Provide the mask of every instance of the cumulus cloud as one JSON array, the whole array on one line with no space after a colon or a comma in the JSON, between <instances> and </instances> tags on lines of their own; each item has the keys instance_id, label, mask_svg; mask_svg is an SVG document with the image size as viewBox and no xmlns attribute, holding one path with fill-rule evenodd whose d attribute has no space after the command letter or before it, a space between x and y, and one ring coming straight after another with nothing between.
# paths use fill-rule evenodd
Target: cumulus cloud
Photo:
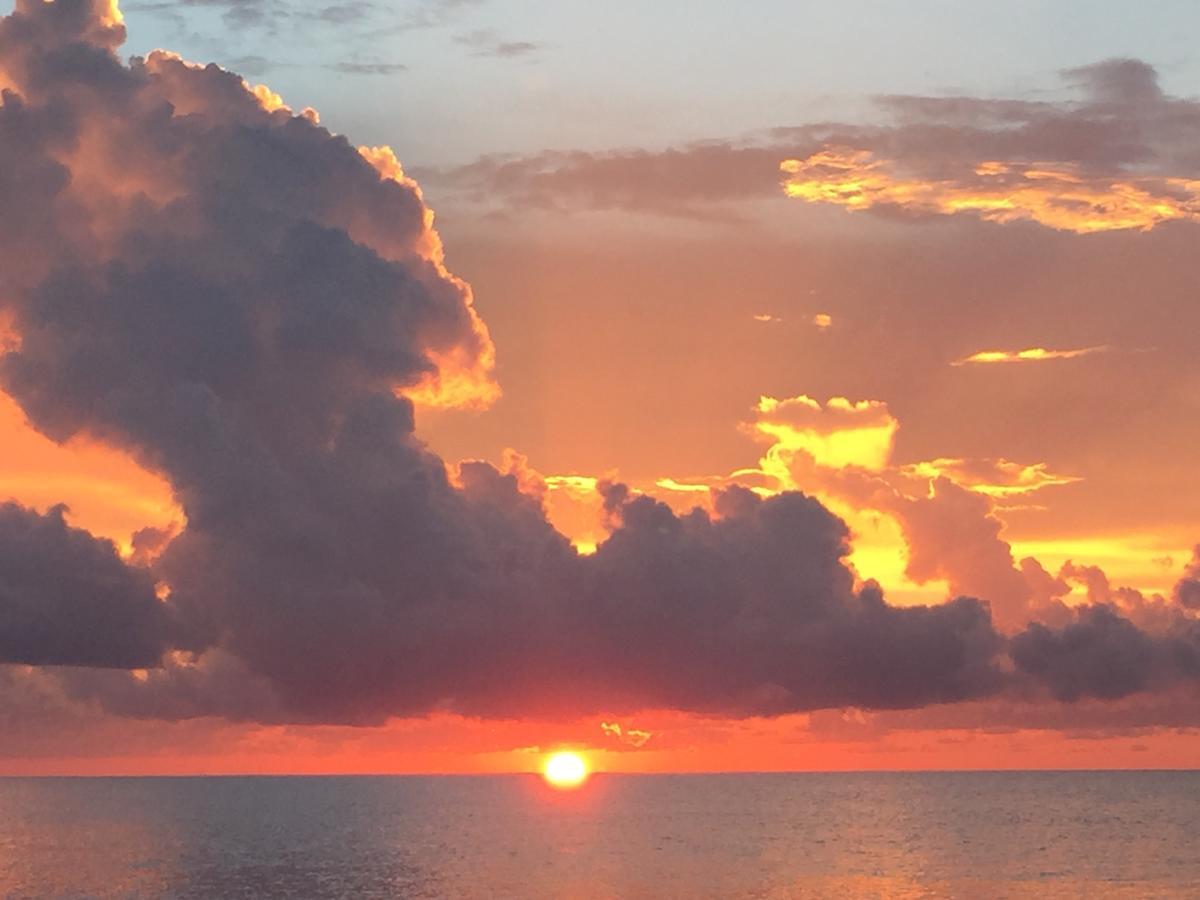
<instances>
[{"instance_id":1,"label":"cumulus cloud","mask_svg":"<svg viewBox=\"0 0 1200 900\"><path fill-rule=\"evenodd\" d=\"M1035 622L1012 639L1011 656L1018 670L1042 682L1058 700L1075 701L1084 698L1115 699L1143 691L1153 684L1168 687L1175 683L1200 681L1200 625L1194 621L1180 619L1176 626L1165 633L1153 634L1140 629L1109 605L1093 605L1076 610L1076 620L1056 630Z\"/></svg>"},{"instance_id":2,"label":"cumulus cloud","mask_svg":"<svg viewBox=\"0 0 1200 900\"><path fill-rule=\"evenodd\" d=\"M177 639L167 609L156 599L154 582L149 572L124 565L112 543L66 525L61 506L42 514L10 502L0 504L0 663L127 668L156 667L172 639Z\"/></svg>"},{"instance_id":3,"label":"cumulus cloud","mask_svg":"<svg viewBox=\"0 0 1200 900\"><path fill-rule=\"evenodd\" d=\"M815 501L794 493L764 500L737 488L722 495L713 513L680 514L611 483L600 488L613 531L592 556L582 558L550 523L521 473L470 462L452 472L415 437L413 400L457 403L494 396L491 344L466 285L447 271L421 194L388 148L357 148L322 128L311 110L295 116L277 96L216 67L199 67L162 51L124 66L114 54L124 28L87 0L25 1L0 26L0 62L12 86L0 111L0 170L20 167L34 223L5 221L16 239L4 247L5 307L20 342L0 360L0 381L39 430L59 441L83 434L120 447L169 480L186 521L177 535L142 534L135 551L170 592L154 608L178 621L186 634L158 672L71 678L72 689L129 715L219 715L362 723L439 708L489 715L660 705L742 714L844 703L895 707L975 696L992 688L997 644L985 607L974 599L914 610L890 607L874 586L855 587L842 523ZM776 409L782 427L799 428L812 410ZM834 404L831 415L857 418L877 413ZM225 695L244 684L240 706Z\"/></svg>"},{"instance_id":4,"label":"cumulus cloud","mask_svg":"<svg viewBox=\"0 0 1200 900\"><path fill-rule=\"evenodd\" d=\"M1183 578L1178 582L1175 592L1175 597L1178 603L1187 608L1193 610L1200 609L1200 545L1195 551L1191 562L1187 567Z\"/></svg>"},{"instance_id":5,"label":"cumulus cloud","mask_svg":"<svg viewBox=\"0 0 1200 900\"><path fill-rule=\"evenodd\" d=\"M807 395L788 398L761 397L757 406L755 418L748 428L756 437L771 444L766 466L783 476L797 453L803 453L819 465L837 468L851 465L872 470L881 469L889 460L899 423L891 414L884 402L866 400L853 402L841 397L833 397L823 405Z\"/></svg>"},{"instance_id":6,"label":"cumulus cloud","mask_svg":"<svg viewBox=\"0 0 1200 900\"><path fill-rule=\"evenodd\" d=\"M1065 612L1060 598L1071 590L1062 579L1053 577L1034 559L1017 560L1003 534L1004 524L998 514L999 500L1025 497L1043 489L1078 482L1080 478L1055 472L1046 463L1020 463L1005 459L936 458L897 466L891 458L900 423L883 401L834 398L824 405L804 395L783 400L762 397L746 430L769 445L756 467L735 471L729 478L765 494L796 488L813 493L855 527L858 557L871 558L862 538L873 534L884 550L903 553L903 576L918 586L943 581L951 594L985 598L997 625L1011 633L1035 618L1061 620Z\"/></svg>"}]
</instances>

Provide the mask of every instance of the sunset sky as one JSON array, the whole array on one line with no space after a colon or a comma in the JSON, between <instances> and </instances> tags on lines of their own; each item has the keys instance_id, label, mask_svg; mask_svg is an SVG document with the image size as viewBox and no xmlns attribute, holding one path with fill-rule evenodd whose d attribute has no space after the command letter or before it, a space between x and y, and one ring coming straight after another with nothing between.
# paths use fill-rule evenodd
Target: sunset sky
<instances>
[{"instance_id":1,"label":"sunset sky","mask_svg":"<svg viewBox=\"0 0 1200 900\"><path fill-rule=\"evenodd\" d=\"M21 0L0 27L0 514L0 773L481 772L535 769L552 749L577 747L602 771L1183 767L1200 760L1200 302L1200 61L1196 4L1062 2L606 3L475 0L303 3L291 0Z\"/></svg>"}]
</instances>

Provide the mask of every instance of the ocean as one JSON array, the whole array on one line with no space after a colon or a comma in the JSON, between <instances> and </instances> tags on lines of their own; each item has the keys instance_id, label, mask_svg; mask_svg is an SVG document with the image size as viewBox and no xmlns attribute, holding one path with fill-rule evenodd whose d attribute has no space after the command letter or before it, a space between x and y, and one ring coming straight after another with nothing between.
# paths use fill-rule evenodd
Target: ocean
<instances>
[{"instance_id":1,"label":"ocean","mask_svg":"<svg viewBox=\"0 0 1200 900\"><path fill-rule=\"evenodd\" d=\"M265 777L0 779L0 897L360 898L1008 898L1200 898L1200 772L1031 772L1027 773L961 773L596 775L578 792L555 792L534 775L459 777Z\"/></svg>"}]
</instances>

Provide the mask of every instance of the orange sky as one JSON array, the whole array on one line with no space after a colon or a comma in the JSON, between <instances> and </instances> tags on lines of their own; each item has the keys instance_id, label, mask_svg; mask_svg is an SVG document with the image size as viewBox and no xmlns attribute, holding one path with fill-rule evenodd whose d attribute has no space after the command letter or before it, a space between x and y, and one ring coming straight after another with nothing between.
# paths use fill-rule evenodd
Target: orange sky
<instances>
[{"instance_id":1,"label":"orange sky","mask_svg":"<svg viewBox=\"0 0 1200 900\"><path fill-rule=\"evenodd\" d=\"M1200 393L1192 253L1200 216L1200 172L1178 152L1177 119L1200 122L1200 104L1161 92L1153 68L1110 63L1080 78L1082 95L1060 105L1003 107L1019 128L992 128L995 98L957 98L968 111L923 98L892 98L894 116L869 125L780 127L769 139L507 160L430 171L419 189L387 146L364 147L346 166L361 193L334 191L309 221L346 239L337 259L370 254L371 274L345 290L366 292L401 267L438 317L386 320L394 329L417 328L422 363L386 388L416 401L415 437L444 461L455 492L480 491L465 461L488 460L585 557L626 525L607 491L613 482L664 503L680 522L697 506L719 522L722 491L744 488L764 499L800 490L847 524L855 597L875 580L893 607L936 606L959 596L982 597L1001 635L1068 626L1083 609L1104 603L1150 634L1175 636L1197 618L1173 593L1188 573L1199 536L1193 448L1200 442ZM0 686L17 698L0 716L0 773L533 772L552 748L578 747L599 772L813 769L1188 767L1200 756L1195 682L1148 682L1132 693L1053 697L1030 691L895 710L837 708L769 717L651 708L553 720L454 715L456 697L433 694L435 711L399 712L380 726L317 725L311 708L286 725L258 712L150 713L108 702L80 673L18 663L0 666ZM0 496L41 513L65 503L67 523L111 542L130 569L145 572L162 548L134 547L139 530L174 536L189 530L185 507L214 513L172 440L92 410L60 410L17 377L40 433L11 394L0 393ZM54 160L74 171L81 227L58 238L118 255L146 204L160 214L190 190L190 169L174 158L122 182L123 149L140 141L97 112L95 128ZM303 101L237 82L212 100L202 71L161 53L144 64L178 109L320 135ZM331 366L309 396L387 379L376 371L412 349L380 348L332 315L314 347L364 341L359 356ZM1084 159L1070 129L1079 117L1100 116L1136 88L1145 148L1126 160L1120 140ZM325 423L290 415L266 376L235 424L253 423L279 458ZM187 679L214 657L176 644L163 671ZM42 265L31 252L7 292L36 298ZM114 42L119 17L102 3L89 41ZM199 316L161 338L187 348L211 323ZM276 674L233 666L249 699ZM6 313L3 348L20 357L24 336ZM234 641L211 650L219 667L247 649ZM952 151L927 137L934 126L961 136ZM199 370L228 349L203 345L192 363ZM361 412L348 400L328 417L341 425ZM59 414L78 435L52 441ZM131 325L133 352L154 355ZM167 604L172 586L157 572L158 596ZM128 680L153 684L156 674L137 669ZM143 469L129 447L163 468ZM30 334L45 324L25 311ZM45 250L37 234L13 231ZM236 614L242 597L221 597Z\"/></svg>"}]
</instances>

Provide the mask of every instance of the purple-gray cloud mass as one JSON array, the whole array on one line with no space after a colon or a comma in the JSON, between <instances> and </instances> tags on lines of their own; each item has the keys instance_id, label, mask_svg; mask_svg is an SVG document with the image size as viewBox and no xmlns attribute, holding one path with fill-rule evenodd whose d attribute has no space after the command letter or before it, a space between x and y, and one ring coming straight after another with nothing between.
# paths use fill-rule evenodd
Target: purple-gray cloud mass
<instances>
[{"instance_id":1,"label":"purple-gray cloud mass","mask_svg":"<svg viewBox=\"0 0 1200 900\"><path fill-rule=\"evenodd\" d=\"M443 709L474 715L572 715L603 709L664 707L747 716L845 706L898 709L998 695L1013 681L985 598L898 608L846 566L849 534L843 522L811 498L792 492L765 499L736 487L719 496L715 513L680 514L615 484L602 489L613 532L593 556L579 556L513 476L484 463L465 464L455 479L414 434L414 405L401 394L454 366L480 381L490 378L490 340L473 312L469 289L443 268L416 185L381 171L347 140L251 91L238 76L159 53L124 65L115 54L125 30L100 0L23 0L0 24L0 198L0 307L21 339L0 361L0 382L39 431L59 442L81 434L121 448L169 480L188 521L180 533L136 563L120 561L111 545L64 525L61 515L0 506L0 661L153 670L145 674L66 672L66 688L119 714L172 719L204 715L276 721L371 723ZM1058 698L1108 697L1197 679L1195 628L1157 637L1099 606L1057 630L1035 624L1011 640L1018 673ZM165 601L154 598L156 581L170 586Z\"/></svg>"},{"instance_id":2,"label":"purple-gray cloud mass","mask_svg":"<svg viewBox=\"0 0 1200 900\"><path fill-rule=\"evenodd\" d=\"M636 149L595 152L550 150L531 156L486 156L460 168L420 170L422 180L471 202L554 209L627 210L674 216L737 219L735 205L781 196L780 162L807 158L827 148L851 148L888 162L896 171L923 182L948 182L963 190L995 190L1000 173L978 170L980 164L999 161L1012 168L1006 175L1011 186L1022 186L1026 168L1063 167L1072 177L1106 186L1132 178L1196 179L1200 173L1200 101L1164 94L1154 68L1141 60L1117 58L1059 73L1072 96L1054 101L890 95L874 98L886 124L822 122L772 128L763 134L739 140L721 137L658 151ZM882 203L872 209L883 215L923 216L922 212ZM1180 185L1166 186L1167 195L1181 191Z\"/></svg>"},{"instance_id":3,"label":"purple-gray cloud mass","mask_svg":"<svg viewBox=\"0 0 1200 900\"><path fill-rule=\"evenodd\" d=\"M65 524L62 508L54 508L43 515L12 503L0 503L0 663L124 668L130 669L157 665L173 637L170 611L157 600L150 572L123 564L112 543Z\"/></svg>"}]
</instances>

